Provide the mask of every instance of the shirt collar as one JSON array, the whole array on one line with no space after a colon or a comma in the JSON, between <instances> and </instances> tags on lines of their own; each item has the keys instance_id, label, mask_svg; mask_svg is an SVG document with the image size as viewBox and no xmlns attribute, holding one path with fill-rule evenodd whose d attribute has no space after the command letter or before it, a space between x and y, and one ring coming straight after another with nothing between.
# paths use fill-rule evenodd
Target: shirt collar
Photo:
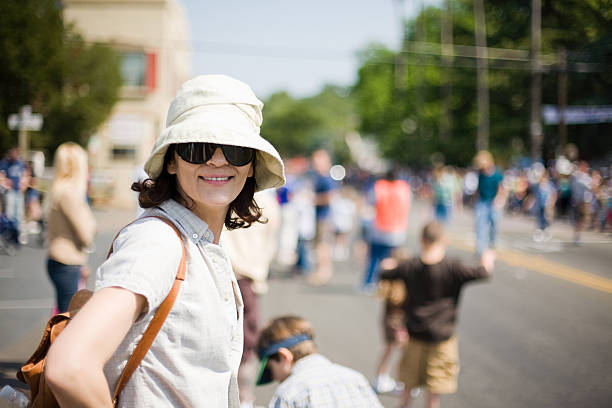
<instances>
[{"instance_id":1,"label":"shirt collar","mask_svg":"<svg viewBox=\"0 0 612 408\"><path fill-rule=\"evenodd\" d=\"M207 223L197 216L191 211L171 198L157 206L161 209L161 210L169 215L172 220L177 222L190 240L197 244L202 240L208 243L212 243L214 236Z\"/></svg>"},{"instance_id":2,"label":"shirt collar","mask_svg":"<svg viewBox=\"0 0 612 408\"><path fill-rule=\"evenodd\" d=\"M330 364L329 360L321 354L316 353L304 357L298 360L294 365L291 370L292 374L296 374L295 373L313 366Z\"/></svg>"}]
</instances>

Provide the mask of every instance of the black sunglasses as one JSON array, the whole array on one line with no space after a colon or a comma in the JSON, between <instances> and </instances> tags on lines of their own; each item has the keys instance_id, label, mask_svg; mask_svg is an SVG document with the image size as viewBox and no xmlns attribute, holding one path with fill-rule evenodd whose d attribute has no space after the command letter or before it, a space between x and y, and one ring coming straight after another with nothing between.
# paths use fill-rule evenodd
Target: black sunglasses
<instances>
[{"instance_id":1,"label":"black sunglasses","mask_svg":"<svg viewBox=\"0 0 612 408\"><path fill-rule=\"evenodd\" d=\"M186 162L194 164L203 164L209 161L214 154L217 148L221 148L222 151L228 163L234 166L243 166L251 162L254 156L254 149L246 147L200 142L195 142L191 143L181 143L176 145L177 154Z\"/></svg>"}]
</instances>

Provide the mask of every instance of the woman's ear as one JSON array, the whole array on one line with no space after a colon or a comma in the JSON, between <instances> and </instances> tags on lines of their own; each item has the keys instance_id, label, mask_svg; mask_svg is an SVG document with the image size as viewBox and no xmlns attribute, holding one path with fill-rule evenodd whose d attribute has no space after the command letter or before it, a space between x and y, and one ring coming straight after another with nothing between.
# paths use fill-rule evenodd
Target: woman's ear
<instances>
[{"instance_id":1,"label":"woman's ear","mask_svg":"<svg viewBox=\"0 0 612 408\"><path fill-rule=\"evenodd\" d=\"M252 163L250 165L249 171L247 175L247 177L253 177L254 173L254 167Z\"/></svg>"}]
</instances>

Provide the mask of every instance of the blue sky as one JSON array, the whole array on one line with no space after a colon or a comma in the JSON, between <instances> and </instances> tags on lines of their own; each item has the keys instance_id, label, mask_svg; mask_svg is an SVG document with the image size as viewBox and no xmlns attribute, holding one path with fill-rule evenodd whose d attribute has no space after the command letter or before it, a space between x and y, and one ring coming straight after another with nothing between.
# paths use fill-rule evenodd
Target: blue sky
<instances>
[{"instance_id":1,"label":"blue sky","mask_svg":"<svg viewBox=\"0 0 612 408\"><path fill-rule=\"evenodd\" d=\"M264 99L274 92L284 89L297 98L317 94L324 84L352 85L355 81L358 66L357 51L375 41L393 49L398 49L400 34L399 16L401 0L313 0L305 1L283 0L225 0L221 1L199 0L180 0L184 7L190 24L194 67L193 74L224 73L242 80L249 84L260 98ZM422 4L422 0L404 0L404 11L407 17L413 16ZM439 4L440 0L424 0L429 4Z\"/></svg>"}]
</instances>

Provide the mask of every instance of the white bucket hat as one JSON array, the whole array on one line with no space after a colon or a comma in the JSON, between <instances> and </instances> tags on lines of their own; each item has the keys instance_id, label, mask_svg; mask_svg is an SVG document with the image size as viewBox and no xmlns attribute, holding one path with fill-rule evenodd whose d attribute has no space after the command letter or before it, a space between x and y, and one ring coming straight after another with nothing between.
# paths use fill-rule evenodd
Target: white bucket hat
<instances>
[{"instance_id":1,"label":"white bucket hat","mask_svg":"<svg viewBox=\"0 0 612 408\"><path fill-rule=\"evenodd\" d=\"M282 186L285 182L283 163L277 150L260 135L263 103L258 99L247 84L224 75L202 75L185 82L181 87L169 108L165 128L156 142L151 154L145 163L144 169L153 180L161 174L165 154L170 144L202 142L248 147L256 150L255 174L256 191Z\"/></svg>"}]
</instances>

